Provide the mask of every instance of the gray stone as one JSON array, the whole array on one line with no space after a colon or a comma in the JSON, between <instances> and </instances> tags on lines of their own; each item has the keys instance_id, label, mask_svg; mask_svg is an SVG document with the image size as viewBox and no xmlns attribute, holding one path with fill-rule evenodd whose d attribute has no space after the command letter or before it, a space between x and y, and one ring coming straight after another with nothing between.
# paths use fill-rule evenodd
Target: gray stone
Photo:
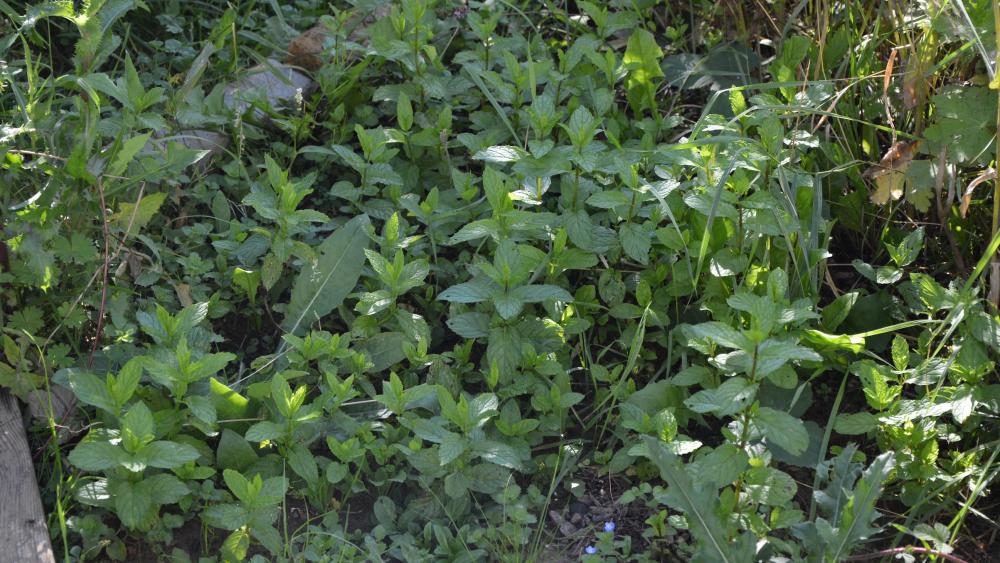
<instances>
[{"instance_id":1,"label":"gray stone","mask_svg":"<svg viewBox=\"0 0 1000 563\"><path fill-rule=\"evenodd\" d=\"M291 67L269 58L265 63L251 68L245 76L227 85L224 91L223 103L229 109L241 115L247 111L254 102L261 102L275 108L292 104L296 98L308 95L316 86L314 81L306 75ZM256 120L266 121L267 114L259 108L254 110L253 115Z\"/></svg>"}]
</instances>

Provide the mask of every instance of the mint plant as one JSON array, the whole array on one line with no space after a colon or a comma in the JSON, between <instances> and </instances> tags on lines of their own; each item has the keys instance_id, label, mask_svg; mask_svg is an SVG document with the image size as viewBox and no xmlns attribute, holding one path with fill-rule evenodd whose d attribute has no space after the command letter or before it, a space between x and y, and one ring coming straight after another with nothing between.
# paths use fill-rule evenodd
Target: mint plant
<instances>
[{"instance_id":1,"label":"mint plant","mask_svg":"<svg viewBox=\"0 0 1000 563\"><path fill-rule=\"evenodd\" d=\"M996 479L998 302L996 157L993 80L996 25L991 2L851 4L840 10L786 10L781 3L576 2L556 3L455 1L240 3L225 7L157 0L0 4L6 28L0 39L0 176L0 359L0 385L23 401L36 423L28 434L55 549L65 560L516 561L545 560L829 561L903 555L978 561L992 553L977 534L997 520L987 494Z\"/></svg>"}]
</instances>

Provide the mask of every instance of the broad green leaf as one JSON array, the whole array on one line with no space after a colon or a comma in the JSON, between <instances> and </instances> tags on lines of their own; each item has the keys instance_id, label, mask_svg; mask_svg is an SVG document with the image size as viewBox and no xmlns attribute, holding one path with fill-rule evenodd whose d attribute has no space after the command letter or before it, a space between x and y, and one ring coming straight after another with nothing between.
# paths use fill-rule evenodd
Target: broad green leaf
<instances>
[{"instance_id":1,"label":"broad green leaf","mask_svg":"<svg viewBox=\"0 0 1000 563\"><path fill-rule=\"evenodd\" d=\"M261 281L261 275L260 271L256 271L246 270L237 266L233 272L232 277L234 285L242 290L245 295L249 298L250 305L254 306L256 302L256 297Z\"/></svg>"},{"instance_id":2,"label":"broad green leaf","mask_svg":"<svg viewBox=\"0 0 1000 563\"><path fill-rule=\"evenodd\" d=\"M847 317L860 296L860 292L855 291L844 294L836 298L822 310L822 324L824 331L835 331Z\"/></svg>"},{"instance_id":3,"label":"broad green leaf","mask_svg":"<svg viewBox=\"0 0 1000 563\"><path fill-rule=\"evenodd\" d=\"M166 193L160 192L143 196L137 203L129 203L123 202L119 203L119 211L110 217L111 223L116 227L125 231L124 237L128 238L140 232L155 216L166 199Z\"/></svg>"},{"instance_id":4,"label":"broad green leaf","mask_svg":"<svg viewBox=\"0 0 1000 563\"><path fill-rule=\"evenodd\" d=\"M520 300L527 303L535 303L549 300L553 300L568 303L573 301L572 295L564 289L558 286L545 284L537 284L518 287L512 293Z\"/></svg>"},{"instance_id":5,"label":"broad green leaf","mask_svg":"<svg viewBox=\"0 0 1000 563\"><path fill-rule=\"evenodd\" d=\"M230 491L241 501L248 504L253 502L255 495L252 489L250 480L249 480L239 472L231 469L227 469L223 471L223 479Z\"/></svg>"},{"instance_id":6,"label":"broad green leaf","mask_svg":"<svg viewBox=\"0 0 1000 563\"><path fill-rule=\"evenodd\" d=\"M260 442L277 439L284 434L284 430L278 425L270 421L262 421L255 424L249 428L245 436L247 441L254 442Z\"/></svg>"},{"instance_id":7,"label":"broad green leaf","mask_svg":"<svg viewBox=\"0 0 1000 563\"><path fill-rule=\"evenodd\" d=\"M470 281L451 286L446 289L438 295L438 300L470 304L488 300L495 293L496 289L485 282L479 281Z\"/></svg>"},{"instance_id":8,"label":"broad green leaf","mask_svg":"<svg viewBox=\"0 0 1000 563\"><path fill-rule=\"evenodd\" d=\"M148 466L166 469L176 468L189 462L197 460L200 456L197 450L193 447L187 444L183 444L169 441L154 441L143 448L142 454L146 456L146 462Z\"/></svg>"},{"instance_id":9,"label":"broad green leaf","mask_svg":"<svg viewBox=\"0 0 1000 563\"><path fill-rule=\"evenodd\" d=\"M409 98L405 92L400 92L397 101L396 115L399 126L402 131L408 131L412 128L413 122L413 109Z\"/></svg>"},{"instance_id":10,"label":"broad green leaf","mask_svg":"<svg viewBox=\"0 0 1000 563\"><path fill-rule=\"evenodd\" d=\"M289 453L287 457L289 465L294 472L305 480L309 486L314 486L319 480L319 469L315 458L304 444L297 444Z\"/></svg>"},{"instance_id":11,"label":"broad green leaf","mask_svg":"<svg viewBox=\"0 0 1000 563\"><path fill-rule=\"evenodd\" d=\"M688 473L700 482L719 488L728 486L735 482L747 467L750 457L742 450L731 444L723 444L706 454L701 456L687 465Z\"/></svg>"},{"instance_id":12,"label":"broad green leaf","mask_svg":"<svg viewBox=\"0 0 1000 563\"><path fill-rule=\"evenodd\" d=\"M835 352L843 350L849 351L853 353L859 353L864 350L865 342L865 338L857 335L835 335L812 329L807 329L804 333L804 340L810 343L815 349L826 352Z\"/></svg>"},{"instance_id":13,"label":"broad green leaf","mask_svg":"<svg viewBox=\"0 0 1000 563\"><path fill-rule=\"evenodd\" d=\"M772 467L762 466L752 468L748 473L745 480L745 491L752 502L778 507L784 507L794 498L797 491L796 481L786 473Z\"/></svg>"},{"instance_id":14,"label":"broad green leaf","mask_svg":"<svg viewBox=\"0 0 1000 563\"><path fill-rule=\"evenodd\" d=\"M708 339L722 346L739 350L752 350L753 346L749 339L739 331L724 323L715 321L711 321L706 323L702 323L685 328L694 338L703 338Z\"/></svg>"},{"instance_id":15,"label":"broad green leaf","mask_svg":"<svg viewBox=\"0 0 1000 563\"><path fill-rule=\"evenodd\" d=\"M717 491L691 479L678 458L667 450L661 442L650 437L643 437L649 457L659 470L662 478L668 485L667 492L659 499L664 503L685 513L692 534L697 542L698 550L704 557L703 561L718 561L724 563L736 563L753 559L753 554L734 551L730 545L726 524L719 515L719 503Z\"/></svg>"},{"instance_id":16,"label":"broad green leaf","mask_svg":"<svg viewBox=\"0 0 1000 563\"><path fill-rule=\"evenodd\" d=\"M516 162L528 155L523 149L513 146L494 146L477 152L472 158L476 160L481 160L492 163L503 163Z\"/></svg>"},{"instance_id":17,"label":"broad green leaf","mask_svg":"<svg viewBox=\"0 0 1000 563\"><path fill-rule=\"evenodd\" d=\"M140 487L125 480L115 481L112 494L116 513L123 525L130 529L135 529L140 525L154 507L151 496Z\"/></svg>"},{"instance_id":18,"label":"broad green leaf","mask_svg":"<svg viewBox=\"0 0 1000 563\"><path fill-rule=\"evenodd\" d=\"M125 414L122 418L121 422L123 439L122 443L126 450L133 452L138 451L141 446L146 444L154 439L154 421L151 411L142 401L135 403Z\"/></svg>"},{"instance_id":19,"label":"broad green leaf","mask_svg":"<svg viewBox=\"0 0 1000 563\"><path fill-rule=\"evenodd\" d=\"M411 341L405 334L398 332L386 332L377 334L366 340L359 348L365 352L367 358L373 365L368 371L377 372L383 371L406 358L404 344Z\"/></svg>"},{"instance_id":20,"label":"broad green leaf","mask_svg":"<svg viewBox=\"0 0 1000 563\"><path fill-rule=\"evenodd\" d=\"M226 469L231 469L242 472L248 469L258 458L253 449L247 441L236 433L228 429L224 429L221 435L216 453L216 463L219 468Z\"/></svg>"},{"instance_id":21,"label":"broad green leaf","mask_svg":"<svg viewBox=\"0 0 1000 563\"><path fill-rule=\"evenodd\" d=\"M364 250L367 245L366 228L369 222L367 216L363 215L354 218L333 233L319 246L316 261L305 265L293 284L291 299L286 309L282 329L289 333L302 336L311 324L334 310L355 287L365 262Z\"/></svg>"},{"instance_id":22,"label":"broad green leaf","mask_svg":"<svg viewBox=\"0 0 1000 563\"><path fill-rule=\"evenodd\" d=\"M957 423L963 424L973 412L976 402L974 396L975 392L973 388L967 385L962 385L956 389L951 401L952 407L952 415Z\"/></svg>"},{"instance_id":23,"label":"broad green leaf","mask_svg":"<svg viewBox=\"0 0 1000 563\"><path fill-rule=\"evenodd\" d=\"M596 193L587 198L586 202L588 205L602 209L611 209L622 206L627 206L631 200L624 192L616 190L617 191L604 191Z\"/></svg>"},{"instance_id":24,"label":"broad green leaf","mask_svg":"<svg viewBox=\"0 0 1000 563\"><path fill-rule=\"evenodd\" d=\"M456 459L464 453L469 444L467 439L457 434L450 434L440 443L439 455L440 463L443 467Z\"/></svg>"},{"instance_id":25,"label":"broad green leaf","mask_svg":"<svg viewBox=\"0 0 1000 563\"><path fill-rule=\"evenodd\" d=\"M646 265L649 263L649 253L651 246L651 239L652 233L639 224L629 223L622 226L619 231L619 236L624 253L641 264Z\"/></svg>"},{"instance_id":26,"label":"broad green leaf","mask_svg":"<svg viewBox=\"0 0 1000 563\"><path fill-rule=\"evenodd\" d=\"M507 326L500 326L491 329L488 340L487 351L487 359L491 364L495 363L503 375L511 373L520 366L522 355L522 339L516 328Z\"/></svg>"},{"instance_id":27,"label":"broad green leaf","mask_svg":"<svg viewBox=\"0 0 1000 563\"><path fill-rule=\"evenodd\" d=\"M209 387L212 400L219 418L223 420L232 419L243 419L249 417L249 400L226 385L213 376L209 380Z\"/></svg>"},{"instance_id":28,"label":"broad green leaf","mask_svg":"<svg viewBox=\"0 0 1000 563\"><path fill-rule=\"evenodd\" d=\"M729 416L738 412L748 405L755 395L757 390L757 384L751 384L741 377L731 377L715 389L704 389L693 395L683 402L692 410L699 413L711 413L719 417Z\"/></svg>"},{"instance_id":29,"label":"broad green leaf","mask_svg":"<svg viewBox=\"0 0 1000 563\"><path fill-rule=\"evenodd\" d=\"M74 466L85 471L97 472L106 470L119 465L124 457L124 453L119 447L104 441L83 441L70 452L68 459Z\"/></svg>"},{"instance_id":30,"label":"broad green leaf","mask_svg":"<svg viewBox=\"0 0 1000 563\"><path fill-rule=\"evenodd\" d=\"M121 149L117 153L114 159L107 169L107 173L113 176L120 176L124 174L127 168L138 152L144 148L151 137L151 133L146 133L131 137L122 143Z\"/></svg>"},{"instance_id":31,"label":"broad green leaf","mask_svg":"<svg viewBox=\"0 0 1000 563\"><path fill-rule=\"evenodd\" d=\"M642 27L637 27L629 37L623 59L623 64L628 71L628 77L626 84L629 104L636 113L644 109L655 109L655 93L659 83L658 79L664 76L660 66L660 60L663 56L663 52L657 43L654 35Z\"/></svg>"},{"instance_id":32,"label":"broad green leaf","mask_svg":"<svg viewBox=\"0 0 1000 563\"><path fill-rule=\"evenodd\" d=\"M227 530L231 530L243 528L246 524L247 520L247 511L241 506L234 504L215 504L207 507L202 514L204 521L210 525Z\"/></svg>"},{"instance_id":33,"label":"broad green leaf","mask_svg":"<svg viewBox=\"0 0 1000 563\"><path fill-rule=\"evenodd\" d=\"M844 435L863 435L873 430L877 427L878 421L874 415L866 412L860 412L858 413L842 413L838 415L835 421L834 430L838 433Z\"/></svg>"},{"instance_id":34,"label":"broad green leaf","mask_svg":"<svg viewBox=\"0 0 1000 563\"><path fill-rule=\"evenodd\" d=\"M89 405L97 407L115 416L119 415L117 404L108 389L107 382L93 374L76 370L69 372L68 376L70 387L79 400Z\"/></svg>"},{"instance_id":35,"label":"broad green leaf","mask_svg":"<svg viewBox=\"0 0 1000 563\"><path fill-rule=\"evenodd\" d=\"M223 542L221 547L222 555L226 560L239 561L243 561L247 556L250 544L250 531L245 527L239 527L230 534Z\"/></svg>"},{"instance_id":36,"label":"broad green leaf","mask_svg":"<svg viewBox=\"0 0 1000 563\"><path fill-rule=\"evenodd\" d=\"M508 444L501 442L489 440L474 441L472 445L474 451L479 457L485 461L501 466L520 471L524 468L521 456L515 448Z\"/></svg>"},{"instance_id":37,"label":"broad green leaf","mask_svg":"<svg viewBox=\"0 0 1000 563\"><path fill-rule=\"evenodd\" d=\"M861 541L870 537L878 531L871 525L879 515L873 508L881 493L883 482L887 479L895 464L894 452L885 452L876 457L862 475L854 489L850 503L838 523L837 538L829 551L831 561L840 561L859 545Z\"/></svg>"},{"instance_id":38,"label":"broad green leaf","mask_svg":"<svg viewBox=\"0 0 1000 563\"><path fill-rule=\"evenodd\" d=\"M757 377L764 377L777 370L789 362L808 361L820 362L823 358L814 351L798 344L785 340L769 339L759 344L755 365Z\"/></svg>"},{"instance_id":39,"label":"broad green leaf","mask_svg":"<svg viewBox=\"0 0 1000 563\"><path fill-rule=\"evenodd\" d=\"M506 320L514 317L520 313L523 309L524 301L520 299L516 292L511 292L503 291L493 295L493 304L497 313L501 318Z\"/></svg>"},{"instance_id":40,"label":"broad green leaf","mask_svg":"<svg viewBox=\"0 0 1000 563\"><path fill-rule=\"evenodd\" d=\"M203 422L210 425L215 423L217 419L217 412L211 398L203 396L193 395L186 397L185 402L193 415Z\"/></svg>"},{"instance_id":41,"label":"broad green leaf","mask_svg":"<svg viewBox=\"0 0 1000 563\"><path fill-rule=\"evenodd\" d=\"M482 313L469 312L450 317L446 322L447 325L450 329L463 338L477 338L489 336L490 324L490 319L489 315Z\"/></svg>"},{"instance_id":42,"label":"broad green leaf","mask_svg":"<svg viewBox=\"0 0 1000 563\"><path fill-rule=\"evenodd\" d=\"M144 479L139 484L140 492L149 496L154 503L160 505L176 503L183 497L191 492L186 484L175 476L167 473L161 473Z\"/></svg>"},{"instance_id":43,"label":"broad green leaf","mask_svg":"<svg viewBox=\"0 0 1000 563\"><path fill-rule=\"evenodd\" d=\"M776 444L794 456L803 453L809 445L809 436L802 421L785 412L761 406L753 419L754 425L758 427L770 443Z\"/></svg>"},{"instance_id":44,"label":"broad green leaf","mask_svg":"<svg viewBox=\"0 0 1000 563\"><path fill-rule=\"evenodd\" d=\"M936 154L943 148L947 148L949 158L959 163L977 164L986 164L992 158L994 137L996 133L996 119L995 112L983 111L983 108L995 108L997 104L997 93L984 87L960 86L956 84L942 89L940 93L932 97L935 108L934 122L925 130L924 134L928 141L926 149L930 154Z\"/></svg>"}]
</instances>

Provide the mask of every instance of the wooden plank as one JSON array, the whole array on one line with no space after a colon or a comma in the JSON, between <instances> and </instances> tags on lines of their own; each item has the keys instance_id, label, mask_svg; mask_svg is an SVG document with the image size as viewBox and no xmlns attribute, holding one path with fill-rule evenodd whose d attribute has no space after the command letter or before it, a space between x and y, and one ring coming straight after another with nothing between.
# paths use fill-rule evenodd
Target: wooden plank
<instances>
[{"instance_id":1,"label":"wooden plank","mask_svg":"<svg viewBox=\"0 0 1000 563\"><path fill-rule=\"evenodd\" d=\"M31 457L20 411L16 399L0 388L0 560L30 563L55 563L55 558L52 549L43 508L39 494Z\"/></svg>"}]
</instances>

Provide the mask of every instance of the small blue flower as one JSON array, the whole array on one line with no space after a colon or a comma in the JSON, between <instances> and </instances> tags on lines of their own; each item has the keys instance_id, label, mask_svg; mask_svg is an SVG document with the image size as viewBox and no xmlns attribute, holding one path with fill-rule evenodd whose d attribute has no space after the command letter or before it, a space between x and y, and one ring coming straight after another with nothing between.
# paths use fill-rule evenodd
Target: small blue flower
<instances>
[{"instance_id":1,"label":"small blue flower","mask_svg":"<svg viewBox=\"0 0 1000 563\"><path fill-rule=\"evenodd\" d=\"M589 545L584 548L585 553L593 555L598 553L598 549L595 546Z\"/></svg>"},{"instance_id":2,"label":"small blue flower","mask_svg":"<svg viewBox=\"0 0 1000 563\"><path fill-rule=\"evenodd\" d=\"M604 532L608 532L609 533L614 532L616 528L616 525L613 521L609 521L604 523Z\"/></svg>"}]
</instances>

